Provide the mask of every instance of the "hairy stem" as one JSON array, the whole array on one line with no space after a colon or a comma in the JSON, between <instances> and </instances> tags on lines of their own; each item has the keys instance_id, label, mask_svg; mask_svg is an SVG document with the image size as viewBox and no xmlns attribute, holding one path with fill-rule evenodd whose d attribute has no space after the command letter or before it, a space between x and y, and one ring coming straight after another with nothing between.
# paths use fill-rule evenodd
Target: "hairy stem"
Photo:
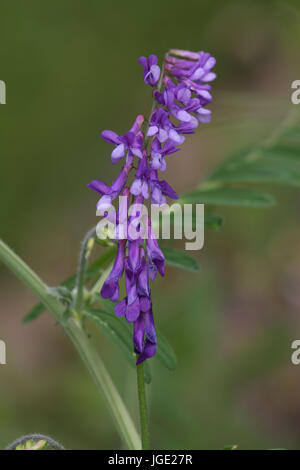
<instances>
[{"instance_id":1,"label":"hairy stem","mask_svg":"<svg viewBox=\"0 0 300 470\"><path fill-rule=\"evenodd\" d=\"M71 316L68 321L61 321L66 307L59 300L50 294L47 286L29 267L24 261L20 258L0 239L0 259L39 299L61 325L72 342L95 382L97 387L101 392L105 399L107 406L111 413L120 436L128 448L132 450L136 450L141 449L141 442L132 420L99 355L93 346L91 342L79 324Z\"/></svg>"},{"instance_id":2,"label":"hairy stem","mask_svg":"<svg viewBox=\"0 0 300 470\"><path fill-rule=\"evenodd\" d=\"M150 449L149 438L148 419L147 408L146 392L145 387L144 368L144 364L142 363L137 366L137 377L138 397L139 401L140 423L141 428L142 446L142 450L146 450Z\"/></svg>"}]
</instances>

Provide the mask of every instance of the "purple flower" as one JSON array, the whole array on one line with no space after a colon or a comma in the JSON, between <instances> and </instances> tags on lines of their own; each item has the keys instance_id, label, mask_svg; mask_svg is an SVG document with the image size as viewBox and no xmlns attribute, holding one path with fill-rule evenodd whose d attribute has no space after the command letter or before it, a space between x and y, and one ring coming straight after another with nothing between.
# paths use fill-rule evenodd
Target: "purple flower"
<instances>
[{"instance_id":1,"label":"purple flower","mask_svg":"<svg viewBox=\"0 0 300 470\"><path fill-rule=\"evenodd\" d=\"M185 81L176 85L169 77L165 77L163 81L167 88L169 93L169 99L178 101L181 106L171 104L173 111L171 110L172 114L180 120L182 121L179 127L174 128L181 134L180 126L193 129L198 126L197 120L202 123L209 122L211 112L202 106L206 105L211 100L211 96L209 92L210 87L206 85L197 85L189 80L190 89ZM158 101L165 103L165 98L157 93L154 95ZM196 87L200 94L197 98L192 96L192 89ZM193 116L189 113L195 113L196 117ZM185 132L189 134L193 132ZM184 115L181 113L187 113ZM189 122L189 125L185 124ZM165 94L166 89L164 91Z\"/></svg>"},{"instance_id":2,"label":"purple flower","mask_svg":"<svg viewBox=\"0 0 300 470\"><path fill-rule=\"evenodd\" d=\"M138 275L137 284L138 293L140 298L141 311L146 311L142 309L151 302L150 294L149 277L149 268L146 259L145 251L143 246L139 247L140 266L140 270Z\"/></svg>"},{"instance_id":3,"label":"purple flower","mask_svg":"<svg viewBox=\"0 0 300 470\"><path fill-rule=\"evenodd\" d=\"M165 196L169 197L173 199L178 199L178 195L169 184L165 181L159 181L157 174L157 170L150 170L149 175L149 179L151 191L151 203L156 204L160 206L164 205L166 202L166 198Z\"/></svg>"},{"instance_id":4,"label":"purple flower","mask_svg":"<svg viewBox=\"0 0 300 470\"><path fill-rule=\"evenodd\" d=\"M166 169L166 163L164 157L171 154L176 152L179 150L175 145L173 141L169 140L167 141L163 147L161 145L158 139L154 137L154 139L151 146L151 156L150 167L155 170L165 171Z\"/></svg>"},{"instance_id":5,"label":"purple flower","mask_svg":"<svg viewBox=\"0 0 300 470\"><path fill-rule=\"evenodd\" d=\"M139 355L138 359L136 363L137 365L150 358L153 357L156 351L157 341L155 329L152 309L141 313L137 320L134 322L133 335L133 341L135 352Z\"/></svg>"},{"instance_id":6,"label":"purple flower","mask_svg":"<svg viewBox=\"0 0 300 470\"><path fill-rule=\"evenodd\" d=\"M117 253L113 267L110 273L104 283L101 290L101 296L104 298L109 298L114 302L118 300L119 296L119 282L123 274L125 262L125 254L126 240L120 240L118 243L118 248Z\"/></svg>"},{"instance_id":7,"label":"purple flower","mask_svg":"<svg viewBox=\"0 0 300 470\"><path fill-rule=\"evenodd\" d=\"M174 88L165 88L162 94L156 93L155 92L155 97L158 102L167 108L174 117L181 121L185 122L189 122L192 118L192 116L182 107L177 104L175 100L177 98L175 94L176 90L176 86L174 90Z\"/></svg>"},{"instance_id":8,"label":"purple flower","mask_svg":"<svg viewBox=\"0 0 300 470\"><path fill-rule=\"evenodd\" d=\"M116 163L124 156L126 151L128 151L128 156L131 157L136 156L142 159L142 155L143 135L139 130L142 124L144 119L144 115L138 115L131 129L125 135L121 136L110 130L104 130L101 135L104 140L115 145L115 147L111 154L111 159L112 163Z\"/></svg>"},{"instance_id":9,"label":"purple flower","mask_svg":"<svg viewBox=\"0 0 300 470\"><path fill-rule=\"evenodd\" d=\"M173 141L176 145L184 143L184 137L179 134L176 130L174 126L169 119L169 114L165 110L161 108L156 108L152 114L148 131L146 136L157 136L158 140L162 143L169 139Z\"/></svg>"},{"instance_id":10,"label":"purple flower","mask_svg":"<svg viewBox=\"0 0 300 470\"><path fill-rule=\"evenodd\" d=\"M165 259L163 254L159 247L153 231L152 229L150 219L148 229L149 230L148 237L146 241L147 254L149 263L149 278L153 281L156 279L157 269L161 276L164 276L164 271Z\"/></svg>"},{"instance_id":11,"label":"purple flower","mask_svg":"<svg viewBox=\"0 0 300 470\"><path fill-rule=\"evenodd\" d=\"M125 283L127 296L122 300L116 304L114 310L116 315L121 316L125 316L128 322L132 322L136 321L139 316L140 312L140 306L139 297L137 291L137 278L136 273L132 272L128 263L128 258L125 261Z\"/></svg>"},{"instance_id":12,"label":"purple flower","mask_svg":"<svg viewBox=\"0 0 300 470\"><path fill-rule=\"evenodd\" d=\"M160 76L160 68L157 64L158 60L156 55L151 55L147 58L143 56L141 56L138 60L139 64L143 66L144 67L143 74L144 82L149 85L153 87L154 86L158 83Z\"/></svg>"},{"instance_id":13,"label":"purple flower","mask_svg":"<svg viewBox=\"0 0 300 470\"><path fill-rule=\"evenodd\" d=\"M148 199L149 195L149 190L147 178L147 152L145 152L143 157L139 162L138 170L137 171L135 177L135 179L131 186L130 190L131 194L135 195L136 196L142 195L144 199Z\"/></svg>"},{"instance_id":14,"label":"purple flower","mask_svg":"<svg viewBox=\"0 0 300 470\"><path fill-rule=\"evenodd\" d=\"M108 210L111 206L113 201L121 192L127 180L128 174L131 168L132 162L128 163L128 161L124 166L116 179L109 188L103 181L99 180L92 180L87 186L96 192L103 195L98 201L97 204L97 211L102 212Z\"/></svg>"},{"instance_id":15,"label":"purple flower","mask_svg":"<svg viewBox=\"0 0 300 470\"><path fill-rule=\"evenodd\" d=\"M191 80L197 82L197 81L206 82L212 81L216 78L216 74L210 71L214 66L217 60L209 54L202 51L198 53L192 53L187 56L184 56L192 60L184 60L169 56L166 57L166 70L179 79L189 78ZM178 55L180 55L173 50L172 53ZM191 59L191 57L196 58L198 59Z\"/></svg>"}]
</instances>

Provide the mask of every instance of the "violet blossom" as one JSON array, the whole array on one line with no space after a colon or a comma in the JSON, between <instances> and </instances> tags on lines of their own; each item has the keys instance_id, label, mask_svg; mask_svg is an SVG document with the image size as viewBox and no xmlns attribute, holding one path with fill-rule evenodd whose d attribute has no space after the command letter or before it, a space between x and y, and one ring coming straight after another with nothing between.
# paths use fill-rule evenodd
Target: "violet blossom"
<instances>
[{"instance_id":1,"label":"violet blossom","mask_svg":"<svg viewBox=\"0 0 300 470\"><path fill-rule=\"evenodd\" d=\"M121 194L134 199L134 207L138 207L150 196L151 204L164 205L167 198L178 199L177 194L168 182L159 178L159 173L166 170L165 157L179 151L178 145L183 144L186 135L193 134L199 123L209 122L211 113L206 107L212 100L210 83L216 76L212 70L216 60L208 53L171 49L166 56L162 75L156 56L140 57L138 61L143 67L144 82L154 88L153 96L155 103L147 128L142 127L144 122L144 115L138 115L132 127L125 135L121 136L112 131L102 131L102 138L115 146L110 157L114 164L126 156L126 161L115 181L109 186L100 180L92 180L88 186L101 195L96 208L103 211L111 207L113 201ZM126 318L128 322L133 323L133 348L138 357L137 365L156 354L157 342L154 323L150 284L157 277L157 273L164 277L165 271L165 259L153 232L150 218L147 218L146 231L146 241L142 235L143 221L139 210L129 217L129 223L134 225L138 235L134 239L127 230L128 216L128 203L119 207L114 235L118 249L114 264L101 289L102 297L111 299L115 303L114 310L116 315ZM126 294L123 299L119 300L119 285L124 273ZM129 172L135 167L137 169L129 189L128 182ZM134 157L138 157L138 165L134 167Z\"/></svg>"}]
</instances>

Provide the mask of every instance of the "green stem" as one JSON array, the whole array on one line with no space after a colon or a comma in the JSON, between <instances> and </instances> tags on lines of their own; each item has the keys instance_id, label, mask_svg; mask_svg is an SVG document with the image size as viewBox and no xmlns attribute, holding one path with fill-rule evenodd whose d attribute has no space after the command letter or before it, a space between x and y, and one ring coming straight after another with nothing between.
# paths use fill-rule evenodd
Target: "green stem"
<instances>
[{"instance_id":1,"label":"green stem","mask_svg":"<svg viewBox=\"0 0 300 470\"><path fill-rule=\"evenodd\" d=\"M85 271L88 259L92 250L96 233L96 227L94 227L89 231L88 231L81 243L81 247L79 257L79 261L77 273L76 284L76 294L75 309L80 315L82 305L83 293L85 277ZM92 243L91 247L90 245L91 241Z\"/></svg>"},{"instance_id":2,"label":"green stem","mask_svg":"<svg viewBox=\"0 0 300 470\"><path fill-rule=\"evenodd\" d=\"M147 451L150 447L149 440L147 405L146 394L145 388L144 369L144 364L142 363L137 366L137 379L138 395L139 401L140 421L142 441L142 449Z\"/></svg>"},{"instance_id":3,"label":"green stem","mask_svg":"<svg viewBox=\"0 0 300 470\"><path fill-rule=\"evenodd\" d=\"M66 307L57 299L49 294L48 288L44 283L29 267L24 261L20 258L0 239L0 258L7 266L39 299L61 325L73 343L95 382L97 387L103 393L107 406L111 413L118 431L121 437L128 448L132 450L137 450L141 449L141 443L137 432L129 414L118 392L98 354L79 324L72 317L67 321L61 321Z\"/></svg>"}]
</instances>

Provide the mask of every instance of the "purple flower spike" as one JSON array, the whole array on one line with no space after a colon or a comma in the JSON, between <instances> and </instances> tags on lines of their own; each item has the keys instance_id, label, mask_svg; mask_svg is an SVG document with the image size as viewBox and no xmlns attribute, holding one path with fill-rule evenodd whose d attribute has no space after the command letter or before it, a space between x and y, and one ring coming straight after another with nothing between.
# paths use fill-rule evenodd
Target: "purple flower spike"
<instances>
[{"instance_id":1,"label":"purple flower spike","mask_svg":"<svg viewBox=\"0 0 300 470\"><path fill-rule=\"evenodd\" d=\"M165 267L165 259L152 230L150 218L144 214L142 204L150 195L151 204L163 206L168 198L177 199L178 195L167 181L158 179L158 171L166 171L166 157L178 151L179 147L185 140L185 135L193 134L200 123L210 122L211 111L205 107L212 100L210 83L217 76L212 70L216 61L209 53L186 51L172 48L165 57L163 77L155 55L140 57L138 61L143 67L144 83L157 88L152 92L156 104L150 117L145 139L143 126L144 116L139 114L128 132L120 136L111 130L102 131L102 138L114 146L111 156L112 163L116 163L125 157L125 165L111 186L100 180L92 180L88 186L102 196L97 204L97 209L103 212L108 222L112 222L115 228L113 236L118 248L113 267L102 287L101 296L117 302L114 309L116 315L133 324L133 343L138 365L156 353L157 341L153 316L150 282L155 280L158 271L164 277ZM124 273L126 294L123 299L119 301L119 283ZM129 171L136 167L134 163L135 157L139 158L136 172L129 189L128 181ZM117 212L110 210L112 203L121 193L124 197L120 201Z\"/></svg>"},{"instance_id":2,"label":"purple flower spike","mask_svg":"<svg viewBox=\"0 0 300 470\"><path fill-rule=\"evenodd\" d=\"M149 85L153 87L156 86L159 80L160 76L160 68L157 64L158 60L156 55L151 55L147 58L143 56L141 56L138 60L139 64L143 66L144 67L143 74L144 82Z\"/></svg>"}]
</instances>

